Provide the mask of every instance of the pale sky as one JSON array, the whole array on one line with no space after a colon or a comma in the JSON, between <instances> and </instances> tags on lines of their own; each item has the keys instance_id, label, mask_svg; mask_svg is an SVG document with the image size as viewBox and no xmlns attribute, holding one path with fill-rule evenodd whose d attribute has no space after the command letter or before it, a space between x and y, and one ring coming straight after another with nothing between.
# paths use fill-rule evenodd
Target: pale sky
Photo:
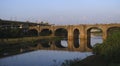
<instances>
[{"instance_id":1,"label":"pale sky","mask_svg":"<svg viewBox=\"0 0 120 66\"><path fill-rule=\"evenodd\" d=\"M0 19L9 20L26 21L40 22L41 21L49 22L51 24L57 24L61 25L72 24L88 24L105 23L120 23L120 0L0 0Z\"/></svg>"}]
</instances>

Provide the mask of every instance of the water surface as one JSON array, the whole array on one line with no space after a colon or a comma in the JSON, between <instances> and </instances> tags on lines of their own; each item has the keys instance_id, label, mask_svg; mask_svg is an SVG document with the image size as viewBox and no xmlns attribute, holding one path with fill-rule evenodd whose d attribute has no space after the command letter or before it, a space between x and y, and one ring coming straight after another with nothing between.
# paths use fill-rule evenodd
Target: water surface
<instances>
[{"instance_id":1,"label":"water surface","mask_svg":"<svg viewBox=\"0 0 120 66\"><path fill-rule=\"evenodd\" d=\"M35 51L22 54L12 56L0 59L0 66L60 66L62 62L64 62L66 60L70 60L80 58L78 59L82 59L90 55L92 55L92 53L90 52L75 52L63 51L59 51L45 50L39 50Z\"/></svg>"},{"instance_id":2,"label":"water surface","mask_svg":"<svg viewBox=\"0 0 120 66\"><path fill-rule=\"evenodd\" d=\"M92 55L92 52L86 52L72 51L65 51L61 50L63 51L58 50L60 51L56 50L37 50L33 51L24 53L11 56L2 58L0 60L0 66L59 66L66 60L81 59L82 59L88 56ZM96 36L98 37L92 37L91 40L91 45L94 46L96 42L97 43L102 43L102 37L100 36ZM67 45L67 41L63 40L62 39L61 44L65 47L67 47L68 43Z\"/></svg>"}]
</instances>

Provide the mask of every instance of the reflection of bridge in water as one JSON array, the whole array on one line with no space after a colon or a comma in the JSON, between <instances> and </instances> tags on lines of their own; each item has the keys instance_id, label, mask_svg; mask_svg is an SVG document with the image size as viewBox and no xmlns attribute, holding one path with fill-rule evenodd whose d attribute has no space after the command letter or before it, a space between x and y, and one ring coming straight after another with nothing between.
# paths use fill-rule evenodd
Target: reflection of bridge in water
<instances>
[{"instance_id":1,"label":"reflection of bridge in water","mask_svg":"<svg viewBox=\"0 0 120 66\"><path fill-rule=\"evenodd\" d=\"M50 35L53 36L57 36L57 34L56 34L58 30L63 34L64 34L64 31L62 32L63 29L66 31L68 43L68 47L63 49L67 50L71 50L86 51L91 51L90 39L91 35L90 37L91 33L90 35L92 29L100 29L102 33L102 38L104 41L107 37L110 29L113 28L120 28L120 24L99 24L89 25L85 24L87 25L72 25L58 26L33 26L28 29L31 30L36 30L36 31L39 36L41 32L50 32ZM58 48L53 44L55 43L51 44L50 48L46 48L49 49L54 49L52 50L58 49L59 50L59 48ZM78 42L80 40L79 44L81 44L76 46L74 44L75 40L73 39L78 38L79 38ZM39 44L38 48L42 48Z\"/></svg>"},{"instance_id":2,"label":"reflection of bridge in water","mask_svg":"<svg viewBox=\"0 0 120 66\"><path fill-rule=\"evenodd\" d=\"M34 47L29 47L30 50L63 50L63 51L83 51L83 48L80 47L76 48L74 46L70 48L69 47L65 47L61 45L61 42L60 41L52 41L52 42L45 43L45 45L41 43L38 43L37 46ZM67 43L73 44L73 41L67 41ZM89 50L90 52L91 50ZM69 45L69 44L68 44ZM46 46L45 46L46 45Z\"/></svg>"}]
</instances>

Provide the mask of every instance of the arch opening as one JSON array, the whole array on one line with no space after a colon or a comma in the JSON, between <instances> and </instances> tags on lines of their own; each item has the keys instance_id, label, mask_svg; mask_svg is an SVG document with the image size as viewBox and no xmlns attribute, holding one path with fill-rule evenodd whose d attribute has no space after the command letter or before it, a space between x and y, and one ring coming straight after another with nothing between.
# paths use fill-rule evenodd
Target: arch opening
<instances>
[{"instance_id":1,"label":"arch opening","mask_svg":"<svg viewBox=\"0 0 120 66\"><path fill-rule=\"evenodd\" d=\"M97 27L93 27L87 30L87 47L91 49L93 48L95 44L99 44L103 42L102 35L103 31L99 28Z\"/></svg>"},{"instance_id":2,"label":"arch opening","mask_svg":"<svg viewBox=\"0 0 120 66\"><path fill-rule=\"evenodd\" d=\"M50 36L52 33L52 31L48 29L43 29L42 31L41 29L40 36Z\"/></svg>"},{"instance_id":3,"label":"arch opening","mask_svg":"<svg viewBox=\"0 0 120 66\"><path fill-rule=\"evenodd\" d=\"M59 41L55 41L55 43L56 47L61 48L67 48L67 41L63 40L57 40Z\"/></svg>"},{"instance_id":4,"label":"arch opening","mask_svg":"<svg viewBox=\"0 0 120 66\"><path fill-rule=\"evenodd\" d=\"M107 37L111 36L114 32L115 33L120 32L120 27L110 27L107 31Z\"/></svg>"},{"instance_id":5,"label":"arch opening","mask_svg":"<svg viewBox=\"0 0 120 66\"><path fill-rule=\"evenodd\" d=\"M78 29L75 29L74 32L74 38L73 36L74 40L74 46L75 48L79 48L80 44L80 38L79 37L80 33Z\"/></svg>"},{"instance_id":6,"label":"arch opening","mask_svg":"<svg viewBox=\"0 0 120 66\"><path fill-rule=\"evenodd\" d=\"M60 29L55 30L55 36L67 38L68 34L68 31L67 30L63 28L58 28Z\"/></svg>"},{"instance_id":7,"label":"arch opening","mask_svg":"<svg viewBox=\"0 0 120 66\"><path fill-rule=\"evenodd\" d=\"M38 36L38 31L35 29L30 29L32 30L28 30L28 36Z\"/></svg>"}]
</instances>

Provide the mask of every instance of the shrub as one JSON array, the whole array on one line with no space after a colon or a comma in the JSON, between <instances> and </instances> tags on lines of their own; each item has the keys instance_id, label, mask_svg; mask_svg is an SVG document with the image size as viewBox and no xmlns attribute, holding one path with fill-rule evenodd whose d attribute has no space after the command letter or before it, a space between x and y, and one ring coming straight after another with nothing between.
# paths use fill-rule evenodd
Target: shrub
<instances>
[{"instance_id":1,"label":"shrub","mask_svg":"<svg viewBox=\"0 0 120 66\"><path fill-rule=\"evenodd\" d=\"M114 32L116 33L112 33L112 35L107 38L102 44L96 44L93 49L93 52L94 54L103 56L107 61L112 62L120 62L120 32Z\"/></svg>"}]
</instances>

